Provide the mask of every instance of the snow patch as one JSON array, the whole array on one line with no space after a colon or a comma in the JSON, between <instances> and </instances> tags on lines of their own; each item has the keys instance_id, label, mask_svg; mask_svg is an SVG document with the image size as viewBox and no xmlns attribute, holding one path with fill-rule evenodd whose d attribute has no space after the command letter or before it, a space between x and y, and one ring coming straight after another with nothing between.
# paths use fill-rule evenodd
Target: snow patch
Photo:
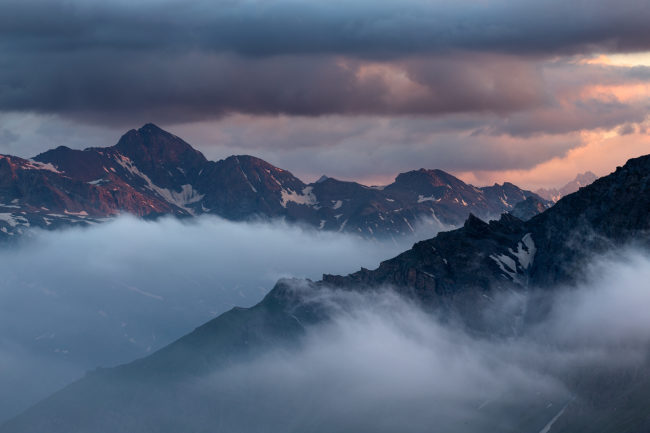
<instances>
[{"instance_id":1,"label":"snow patch","mask_svg":"<svg viewBox=\"0 0 650 433\"><path fill-rule=\"evenodd\" d=\"M128 157L118 154L115 161L132 174L141 178L147 183L146 188L152 190L169 203L177 206L193 214L193 210L186 207L188 205L200 201L205 195L200 194L189 184L185 184L181 186L181 191L176 191L165 188L162 188L154 184L149 177L138 169Z\"/></svg>"},{"instance_id":2,"label":"snow patch","mask_svg":"<svg viewBox=\"0 0 650 433\"><path fill-rule=\"evenodd\" d=\"M438 202L441 200L440 198L436 199L436 198L432 196L428 196L418 195L418 199L417 202L420 203L421 203L429 201Z\"/></svg>"},{"instance_id":3,"label":"snow patch","mask_svg":"<svg viewBox=\"0 0 650 433\"><path fill-rule=\"evenodd\" d=\"M509 255L503 254L490 256L497 264L503 273L511 278L515 282L522 284L520 276L532 266L536 252L536 247L530 233L527 233L518 244L516 249L508 249Z\"/></svg>"},{"instance_id":4,"label":"snow patch","mask_svg":"<svg viewBox=\"0 0 650 433\"><path fill-rule=\"evenodd\" d=\"M166 201L191 212L192 211L185 206L200 201L204 196L203 194L199 194L190 184L185 184L181 186L181 192L163 188L161 188L153 184L148 186L166 200Z\"/></svg>"},{"instance_id":5,"label":"snow patch","mask_svg":"<svg viewBox=\"0 0 650 433\"><path fill-rule=\"evenodd\" d=\"M16 219L13 214L9 213L0 213L0 219L1 221L5 221L8 225L12 227L16 227L19 223Z\"/></svg>"},{"instance_id":6,"label":"snow patch","mask_svg":"<svg viewBox=\"0 0 650 433\"><path fill-rule=\"evenodd\" d=\"M88 214L86 211L74 212L68 211L67 209L63 211L65 215L70 215L82 217L88 216Z\"/></svg>"},{"instance_id":7,"label":"snow patch","mask_svg":"<svg viewBox=\"0 0 650 433\"><path fill-rule=\"evenodd\" d=\"M404 216L403 219L405 223L406 223L412 233L415 233L415 230L414 229L409 222Z\"/></svg>"},{"instance_id":8,"label":"snow patch","mask_svg":"<svg viewBox=\"0 0 650 433\"><path fill-rule=\"evenodd\" d=\"M504 254L498 255L490 255L490 259L491 258L496 262L502 272L516 282L520 282L519 277L517 274L517 267L514 259Z\"/></svg>"},{"instance_id":9,"label":"snow patch","mask_svg":"<svg viewBox=\"0 0 650 433\"><path fill-rule=\"evenodd\" d=\"M59 174L62 174L62 172L58 170L55 166L50 163L43 163L32 160L27 160L29 161L25 164L23 166L24 169L39 170L43 170L48 171Z\"/></svg>"},{"instance_id":10,"label":"snow patch","mask_svg":"<svg viewBox=\"0 0 650 433\"><path fill-rule=\"evenodd\" d=\"M536 251L536 247L530 233L527 233L522 239L519 243L516 251L509 250L518 260L522 268L527 269L532 265Z\"/></svg>"},{"instance_id":11,"label":"snow patch","mask_svg":"<svg viewBox=\"0 0 650 433\"><path fill-rule=\"evenodd\" d=\"M282 206L286 208L288 202L292 202L303 205L312 206L317 204L318 202L315 195L312 192L313 187L309 186L303 188L302 192L298 193L294 191L289 191L285 189L281 189L281 202Z\"/></svg>"},{"instance_id":12,"label":"snow patch","mask_svg":"<svg viewBox=\"0 0 650 433\"><path fill-rule=\"evenodd\" d=\"M241 167L240 166L240 170L244 178L253 192L256 193L257 193L257 191L250 181L248 177Z\"/></svg>"}]
</instances>

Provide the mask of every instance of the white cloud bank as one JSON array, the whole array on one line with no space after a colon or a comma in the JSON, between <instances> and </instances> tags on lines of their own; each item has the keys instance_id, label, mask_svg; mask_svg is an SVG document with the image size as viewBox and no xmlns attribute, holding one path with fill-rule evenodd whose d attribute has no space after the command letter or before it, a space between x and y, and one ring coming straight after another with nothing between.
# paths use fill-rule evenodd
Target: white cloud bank
<instances>
[{"instance_id":1,"label":"white cloud bank","mask_svg":"<svg viewBox=\"0 0 650 433\"><path fill-rule=\"evenodd\" d=\"M590 390L583 382L577 389L578 379L605 373L612 375L646 368L650 344L650 325L647 310L650 300L650 260L649 254L626 250L617 257L598 258L586 270L587 279L578 287L558 288L542 294L550 309L543 319L518 328L515 324L519 315L540 305L539 293L508 295L495 298L496 310L509 312L514 331L508 336L481 335L461 329L456 324L442 323L433 315L390 292L360 294L342 291L319 292L313 302L326 302L334 312L334 321L310 330L300 350L278 350L253 361L217 372L208 380L202 378L194 385L201 401L219 409L219 422L227 431L252 432L269 428L273 431L347 432L352 431L393 432L484 432L488 431L547 432L562 416L568 404L584 397L581 392ZM197 419L189 428L204 431L213 419ZM610 392L607 386L597 392Z\"/></svg>"},{"instance_id":2,"label":"white cloud bank","mask_svg":"<svg viewBox=\"0 0 650 433\"><path fill-rule=\"evenodd\" d=\"M188 220L163 219L153 222L125 216L91 228L41 232L19 246L11 245L0 249L0 421L82 375L86 370L130 361L165 345L233 306L251 306L260 300L281 276L319 279L322 273L344 274L358 270L360 266L372 267L411 246L372 242L336 233L305 230L280 223L270 224L235 223L211 217Z\"/></svg>"}]
</instances>

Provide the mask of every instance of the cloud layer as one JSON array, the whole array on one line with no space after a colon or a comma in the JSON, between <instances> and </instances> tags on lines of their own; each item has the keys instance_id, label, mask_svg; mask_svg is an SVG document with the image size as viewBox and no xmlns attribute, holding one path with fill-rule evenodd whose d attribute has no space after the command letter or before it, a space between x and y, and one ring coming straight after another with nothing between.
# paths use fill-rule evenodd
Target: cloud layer
<instances>
[{"instance_id":1,"label":"cloud layer","mask_svg":"<svg viewBox=\"0 0 650 433\"><path fill-rule=\"evenodd\" d=\"M269 2L238 0L214 2L196 0L190 4L177 0L151 0L135 3L123 1L107 3L88 1L3 0L5 13L1 22L4 35L9 36L22 48L42 43L60 49L77 49L90 47L143 50L193 47L216 52L233 52L249 56L326 53L387 56L455 50L474 50L503 52L552 54L604 50L636 51L650 48L650 41L646 29L648 12L643 2L636 0L602 0L596 3L570 3L554 0L542 3L530 1L514 3L504 0L488 2L459 1L452 4L438 0L376 1L359 0L351 3L340 0L325 3L284 0Z\"/></svg>"},{"instance_id":2,"label":"cloud layer","mask_svg":"<svg viewBox=\"0 0 650 433\"><path fill-rule=\"evenodd\" d=\"M92 228L38 233L24 244L0 249L0 329L0 419L4 419L98 366L109 366L133 360L165 345L233 306L250 306L260 300L280 277L304 277L318 279L324 273L346 273L358 270L359 266L371 267L405 249L409 245L379 244L334 233L318 233L280 224L237 224L214 218L202 218L189 224L171 219L149 222L123 217Z\"/></svg>"},{"instance_id":3,"label":"cloud layer","mask_svg":"<svg viewBox=\"0 0 650 433\"><path fill-rule=\"evenodd\" d=\"M32 110L123 122L135 113L162 121L184 122L231 113L312 115L331 114L427 114L465 112L510 112L543 104L548 96L539 62L560 56L650 50L646 27L649 16L643 2L632 0L579 5L559 1L491 2L487 4L465 1L452 4L429 0L332 2L325 3L284 1L271 2L241 1L208 2L152 1L141 2L29 1L3 0L2 37L3 68L0 77L0 110Z\"/></svg>"},{"instance_id":4,"label":"cloud layer","mask_svg":"<svg viewBox=\"0 0 650 433\"><path fill-rule=\"evenodd\" d=\"M650 300L650 291L645 283L650 275L650 257L646 254L624 249L614 256L596 259L584 273L589 276L579 287L559 288L538 294L506 294L493 299L499 320L509 322L511 332L502 338L493 334L478 336L453 324L439 322L436 317L390 292L356 293L334 291L327 294L319 292L313 301L331 305L334 318L331 323L311 330L299 350L275 351L252 362L224 369L191 385L197 401L219 410L219 421L224 428L244 432L258 431L269 426L282 431L322 431L427 432L434 426L441 431L477 432L494 431L547 431L572 401L580 403L595 396L581 394L590 388L576 386L578 379L605 372L610 376L645 368L650 347L650 329L644 307ZM539 294L551 312L542 320L523 326L515 324L522 314L540 305ZM191 428L203 432L212 418L213 412L204 419L197 418Z\"/></svg>"}]
</instances>

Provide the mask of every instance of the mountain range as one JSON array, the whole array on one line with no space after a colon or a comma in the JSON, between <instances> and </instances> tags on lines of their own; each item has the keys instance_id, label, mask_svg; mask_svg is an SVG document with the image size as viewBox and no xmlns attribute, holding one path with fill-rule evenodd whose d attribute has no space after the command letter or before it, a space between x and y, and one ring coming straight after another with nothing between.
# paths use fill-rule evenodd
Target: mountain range
<instances>
[{"instance_id":1,"label":"mountain range","mask_svg":"<svg viewBox=\"0 0 650 433\"><path fill-rule=\"evenodd\" d=\"M184 217L210 214L237 221L257 219L280 219L313 227L317 229L353 233L369 238L411 235L424 220L440 228L450 228L460 226L470 213L487 220L509 211L522 218L528 218L550 206L551 202L509 183L477 188L441 170L422 169L399 174L392 184L381 187L370 187L323 176L318 182L307 184L288 172L251 155L232 156L216 162L210 161L186 142L152 124L147 124L137 130L129 130L114 146L81 150L61 146L28 159L0 154L0 238L10 238L34 227L52 229L64 226L94 224L125 212L149 219L169 215Z\"/></svg>"},{"instance_id":2,"label":"mountain range","mask_svg":"<svg viewBox=\"0 0 650 433\"><path fill-rule=\"evenodd\" d=\"M462 227L415 244L412 249L381 263L376 270L363 269L347 276L324 275L320 282L280 280L260 304L250 308L234 308L152 355L123 366L97 370L38 404L0 429L4 433L47 431L54 433L140 431L267 431L269 426L255 424L255 417L233 419L228 412L227 382L217 386L225 394L205 395L187 388L187 380L203 381L206 376L260 355L271 348L296 346L312 326L330 320L329 304L319 302L317 295L327 290L344 293L368 293L383 287L390 287L400 295L450 321L457 321L477 334L518 334L538 322L545 313L546 304L537 297L514 317L503 312L490 316L482 314L495 306L495 299L503 293L540 293L547 296L558 286L575 284L584 274L586 265L593 256L633 242L640 248L650 249L650 155L631 160L611 174L561 199L552 207L526 221L507 213L488 223L471 213ZM606 369L585 371L583 377L566 379L572 396L569 401L545 403L526 407L512 403L497 410L517 418L518 424L507 428L499 424L481 425L478 431L467 425L472 414L464 414L468 422L454 431L609 432L642 432L650 430L650 416L645 405L650 399L650 376L648 367L618 374ZM292 418L291 408L277 407L281 411L288 411L282 419L288 423L273 431L329 431L326 425L313 425L308 418ZM412 172L400 176L396 182L417 185L422 172ZM251 402L253 394L245 394ZM252 386L244 383L235 386Z\"/></svg>"},{"instance_id":3,"label":"mountain range","mask_svg":"<svg viewBox=\"0 0 650 433\"><path fill-rule=\"evenodd\" d=\"M556 202L563 197L577 191L582 187L586 186L594 182L598 178L592 171L588 171L575 176L577 177L560 188L544 188L536 190L535 193L546 200L553 202Z\"/></svg>"}]
</instances>

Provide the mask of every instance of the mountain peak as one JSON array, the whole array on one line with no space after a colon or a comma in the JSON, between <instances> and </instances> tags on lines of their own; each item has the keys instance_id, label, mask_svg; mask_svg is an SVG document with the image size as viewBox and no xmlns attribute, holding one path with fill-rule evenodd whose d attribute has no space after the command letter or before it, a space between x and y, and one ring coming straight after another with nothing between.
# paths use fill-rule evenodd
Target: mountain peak
<instances>
[{"instance_id":1,"label":"mountain peak","mask_svg":"<svg viewBox=\"0 0 650 433\"><path fill-rule=\"evenodd\" d=\"M224 159L223 162L228 165L231 164L242 167L244 169L249 169L257 167L268 170L272 172L284 172L285 170L281 169L266 161L260 158L250 155L233 155Z\"/></svg>"},{"instance_id":2,"label":"mountain peak","mask_svg":"<svg viewBox=\"0 0 650 433\"><path fill-rule=\"evenodd\" d=\"M163 130L163 129L152 123L147 123L137 130L140 132L158 132L167 133L167 132Z\"/></svg>"},{"instance_id":3,"label":"mountain peak","mask_svg":"<svg viewBox=\"0 0 650 433\"><path fill-rule=\"evenodd\" d=\"M481 231L488 227L488 223L475 216L473 213L470 213L468 217L463 226L466 230Z\"/></svg>"},{"instance_id":4,"label":"mountain peak","mask_svg":"<svg viewBox=\"0 0 650 433\"><path fill-rule=\"evenodd\" d=\"M585 186L595 181L595 180L599 177L589 170L585 172L577 175L573 182L575 182L581 185L581 186Z\"/></svg>"},{"instance_id":5,"label":"mountain peak","mask_svg":"<svg viewBox=\"0 0 650 433\"><path fill-rule=\"evenodd\" d=\"M143 162L163 164L169 163L177 165L183 163L192 165L201 164L207 161L203 155L182 139L166 131L151 123L147 123L137 130L133 129L124 134L113 148L122 154L134 160Z\"/></svg>"},{"instance_id":6,"label":"mountain peak","mask_svg":"<svg viewBox=\"0 0 650 433\"><path fill-rule=\"evenodd\" d=\"M429 169L419 168L421 169L406 172L398 175L395 180L395 184L399 184L423 187L424 186L442 186L460 183L463 183L461 181L450 174L438 169Z\"/></svg>"},{"instance_id":7,"label":"mountain peak","mask_svg":"<svg viewBox=\"0 0 650 433\"><path fill-rule=\"evenodd\" d=\"M535 192L546 200L550 200L556 202L563 197L577 191L579 188L584 187L594 182L598 178L592 171L585 171L587 172L577 174L575 178L560 188L540 189Z\"/></svg>"}]
</instances>

